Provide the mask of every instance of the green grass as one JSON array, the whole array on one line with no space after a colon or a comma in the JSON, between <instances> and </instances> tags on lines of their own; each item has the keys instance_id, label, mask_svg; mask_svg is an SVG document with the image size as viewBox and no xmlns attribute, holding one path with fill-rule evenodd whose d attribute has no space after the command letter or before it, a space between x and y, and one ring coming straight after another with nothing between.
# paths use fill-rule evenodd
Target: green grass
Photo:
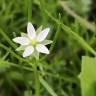
<instances>
[{"instance_id":1,"label":"green grass","mask_svg":"<svg viewBox=\"0 0 96 96\"><path fill-rule=\"evenodd\" d=\"M69 0L67 6L62 6L61 1L59 0L9 0L0 0L0 96L77 96L81 96L81 90L80 81L78 77L81 71L81 57L85 55L90 56L96 56L95 48L96 44L95 31L95 19L90 23L87 19L83 19L89 17L91 10L90 5L88 2L93 2L90 0L86 0L86 4L84 2L84 8L80 2L76 2L71 0ZM43 28L50 27L51 29L50 34L49 32L48 38L54 42L50 45L47 47L51 50L49 55L45 55L41 54L40 59L37 63L39 64L37 65L35 61L35 66L33 66L34 60L29 58L23 58L21 52L17 52L15 51L18 45L14 43L13 43L12 39L17 36L20 36L21 32L27 33L27 29L26 31L28 21L32 22L36 29L43 24ZM79 11L81 7L81 5L83 10ZM76 6L77 3L80 5L76 7ZM35 93L36 89L37 91L37 95ZM37 78L37 82L35 82L36 80L35 79ZM36 73L34 74L34 69ZM69 8L72 7L72 10ZM72 5L70 5L71 3L72 1ZM66 9L65 11L62 9Z\"/></svg>"}]
</instances>

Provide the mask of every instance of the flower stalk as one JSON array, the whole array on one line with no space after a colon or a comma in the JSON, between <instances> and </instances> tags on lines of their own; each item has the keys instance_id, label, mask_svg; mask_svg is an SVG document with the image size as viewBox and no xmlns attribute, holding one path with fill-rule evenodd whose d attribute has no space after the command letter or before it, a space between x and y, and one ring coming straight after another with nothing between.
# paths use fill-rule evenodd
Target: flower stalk
<instances>
[{"instance_id":1,"label":"flower stalk","mask_svg":"<svg viewBox=\"0 0 96 96\"><path fill-rule=\"evenodd\" d=\"M33 64L34 69L33 67L34 71L35 83L35 96L40 96L40 84L39 77L39 73L37 67L37 62L35 62L34 66Z\"/></svg>"},{"instance_id":2,"label":"flower stalk","mask_svg":"<svg viewBox=\"0 0 96 96\"><path fill-rule=\"evenodd\" d=\"M28 0L28 21L31 21L32 15L32 0Z\"/></svg>"}]
</instances>

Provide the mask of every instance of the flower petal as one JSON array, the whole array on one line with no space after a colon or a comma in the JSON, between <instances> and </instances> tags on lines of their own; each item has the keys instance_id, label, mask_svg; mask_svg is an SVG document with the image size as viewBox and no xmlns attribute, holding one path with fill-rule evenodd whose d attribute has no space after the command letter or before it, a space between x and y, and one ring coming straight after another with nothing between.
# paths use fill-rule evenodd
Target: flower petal
<instances>
[{"instance_id":1,"label":"flower petal","mask_svg":"<svg viewBox=\"0 0 96 96\"><path fill-rule=\"evenodd\" d=\"M30 42L28 38L26 37L17 37L12 40L16 43L18 43L22 45L28 45Z\"/></svg>"},{"instance_id":2,"label":"flower petal","mask_svg":"<svg viewBox=\"0 0 96 96\"><path fill-rule=\"evenodd\" d=\"M47 36L50 30L50 28L47 28L45 29L38 34L37 38L38 42L40 42L44 40Z\"/></svg>"},{"instance_id":3,"label":"flower petal","mask_svg":"<svg viewBox=\"0 0 96 96\"><path fill-rule=\"evenodd\" d=\"M35 28L34 27L31 23L32 22L28 22L27 28L28 36L30 39L34 39L36 36Z\"/></svg>"},{"instance_id":4,"label":"flower petal","mask_svg":"<svg viewBox=\"0 0 96 96\"><path fill-rule=\"evenodd\" d=\"M25 50L23 54L23 57L26 57L30 55L34 52L34 50L33 46L27 46L29 47L25 48Z\"/></svg>"},{"instance_id":5,"label":"flower petal","mask_svg":"<svg viewBox=\"0 0 96 96\"><path fill-rule=\"evenodd\" d=\"M36 50L41 53L49 54L49 51L46 46L45 46L41 44L37 44L36 46Z\"/></svg>"}]
</instances>

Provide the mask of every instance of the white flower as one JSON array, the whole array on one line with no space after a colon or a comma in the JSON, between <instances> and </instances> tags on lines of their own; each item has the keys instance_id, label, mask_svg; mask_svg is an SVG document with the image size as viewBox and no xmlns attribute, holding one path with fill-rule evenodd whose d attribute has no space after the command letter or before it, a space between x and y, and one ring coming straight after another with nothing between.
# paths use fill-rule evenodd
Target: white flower
<instances>
[{"instance_id":1,"label":"white flower","mask_svg":"<svg viewBox=\"0 0 96 96\"><path fill-rule=\"evenodd\" d=\"M49 53L49 51L45 45L52 43L52 41L50 40L46 40L46 38L50 30L50 28L45 28L47 29L42 30L42 26L37 29L37 31L35 31L35 29L31 23L29 22L28 21L27 30L27 34L23 33L22 35L21 33L21 37L17 37L13 39L14 42L20 44L21 45L18 49L17 47L18 52L20 50L24 50L23 55L23 57L26 57L32 55L30 54L35 54L36 55L40 53L50 54Z\"/></svg>"}]
</instances>

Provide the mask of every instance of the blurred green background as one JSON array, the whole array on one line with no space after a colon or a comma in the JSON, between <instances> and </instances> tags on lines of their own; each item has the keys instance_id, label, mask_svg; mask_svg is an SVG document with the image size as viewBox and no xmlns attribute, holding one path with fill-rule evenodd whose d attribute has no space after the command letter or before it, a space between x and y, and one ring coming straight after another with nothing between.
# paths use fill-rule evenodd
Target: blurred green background
<instances>
[{"instance_id":1,"label":"blurred green background","mask_svg":"<svg viewBox=\"0 0 96 96\"><path fill-rule=\"evenodd\" d=\"M76 40L74 40L72 36L67 34L62 29L60 25L55 22L52 18L54 18L62 23L63 23L73 30L77 34L86 40L86 42L94 48L96 47L96 43L95 32L92 32L92 31L94 27L90 28L89 29L88 22L92 22L89 24L91 24L95 23L96 9L96 1L94 0L62 0L64 1L56 0L32 0L31 3L26 0L0 0L0 96L34 96L35 89L34 88L34 79L33 72L27 69L22 67L23 66L31 67L19 59L18 60L18 56L23 57L17 52L16 52L14 48L13 49L14 44L9 42L15 37L20 36L21 32L25 32L26 34L26 29L28 21L28 9L31 5L30 11L31 21L33 25L37 28L43 24L43 28L50 27L51 29L48 39L49 37L52 41L56 37L52 52L42 61L43 70L45 75L44 74L44 78L52 88L57 94L59 96L81 96L81 91L80 82L78 76L81 70L81 57L84 55L88 55L93 56L93 55L85 50L80 46ZM41 84L41 96L51 96ZM84 27L83 23L86 18L87 23ZM66 2L66 6L61 6L63 5L63 1ZM64 11L63 9L68 7L69 9ZM80 21L76 16L75 18L74 15L79 16ZM70 10L74 13L73 16L70 11ZM41 58L45 57L41 54ZM30 91L34 95L29 95L31 94ZM57 37L56 36L56 32L57 34L58 32ZM39 67L38 70L40 70ZM15 52L16 54L13 53ZM29 92L30 94L28 95Z\"/></svg>"}]
</instances>

